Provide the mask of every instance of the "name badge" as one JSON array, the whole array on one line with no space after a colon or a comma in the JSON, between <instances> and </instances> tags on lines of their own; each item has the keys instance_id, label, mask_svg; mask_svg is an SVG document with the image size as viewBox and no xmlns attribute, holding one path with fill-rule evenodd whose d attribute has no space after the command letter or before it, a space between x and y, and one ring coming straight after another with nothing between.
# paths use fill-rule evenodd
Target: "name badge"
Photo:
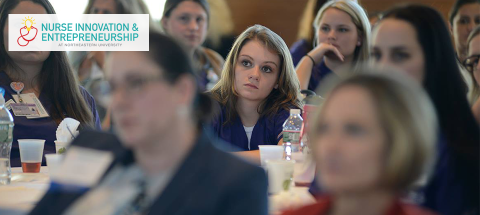
<instances>
[{"instance_id":1,"label":"name badge","mask_svg":"<svg viewBox=\"0 0 480 215\"><path fill-rule=\"evenodd\" d=\"M10 106L15 116L39 117L40 115L37 108L35 104L19 103L11 103Z\"/></svg>"},{"instance_id":2,"label":"name badge","mask_svg":"<svg viewBox=\"0 0 480 215\"><path fill-rule=\"evenodd\" d=\"M12 95L12 96L17 103L24 104L32 104L36 106L36 110L38 111L39 115L37 116L34 115L26 116L28 119L40 118L49 117L49 115L39 100L34 93L29 93L25 94L21 94L20 97L22 98L22 102L20 102L20 99L18 95Z\"/></svg>"},{"instance_id":3,"label":"name badge","mask_svg":"<svg viewBox=\"0 0 480 215\"><path fill-rule=\"evenodd\" d=\"M11 106L9 106L13 103L15 103L15 101L11 99L9 100L5 103L5 107L9 110L11 110Z\"/></svg>"},{"instance_id":4,"label":"name badge","mask_svg":"<svg viewBox=\"0 0 480 215\"><path fill-rule=\"evenodd\" d=\"M88 188L98 184L99 181L105 173L107 169L112 163L114 156L112 152L96 150L77 146L71 146L68 150L62 163L59 168L50 172L52 182L59 184Z\"/></svg>"}]
</instances>

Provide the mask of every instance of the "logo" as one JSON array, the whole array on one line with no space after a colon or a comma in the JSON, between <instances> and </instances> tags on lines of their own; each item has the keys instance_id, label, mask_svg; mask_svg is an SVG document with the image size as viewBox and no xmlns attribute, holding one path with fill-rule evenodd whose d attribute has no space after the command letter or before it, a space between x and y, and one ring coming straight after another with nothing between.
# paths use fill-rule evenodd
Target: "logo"
<instances>
[{"instance_id":1,"label":"logo","mask_svg":"<svg viewBox=\"0 0 480 215\"><path fill-rule=\"evenodd\" d=\"M34 17L29 17L29 16L24 19L22 19L23 23L25 26L21 28L20 29L20 37L18 37L17 41L18 45L22 46L22 47L26 46L37 37L38 30L37 28L33 26L35 19L32 18ZM33 30L35 34L34 35L32 34L34 33L30 34L32 31ZM26 33L25 31L26 29Z\"/></svg>"}]
</instances>

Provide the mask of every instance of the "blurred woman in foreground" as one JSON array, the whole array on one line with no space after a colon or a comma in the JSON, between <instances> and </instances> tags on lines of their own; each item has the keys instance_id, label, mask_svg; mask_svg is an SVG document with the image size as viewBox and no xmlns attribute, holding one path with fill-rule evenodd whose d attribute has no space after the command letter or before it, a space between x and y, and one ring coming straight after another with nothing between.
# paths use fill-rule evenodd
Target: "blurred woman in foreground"
<instances>
[{"instance_id":1,"label":"blurred woman in foreground","mask_svg":"<svg viewBox=\"0 0 480 215\"><path fill-rule=\"evenodd\" d=\"M318 203L295 210L284 213L284 215L333 215L342 214L401 215L405 214L414 215L429 215L433 213L400 201L401 195L414 185L416 181L429 172L433 162L437 126L435 112L429 98L417 83L400 74L366 74L355 75L343 81L333 89L327 97L320 110L312 117L312 127L309 134L310 143L317 166L317 177L325 192L318 198ZM370 70L365 68L362 74Z\"/></svg>"}]
</instances>

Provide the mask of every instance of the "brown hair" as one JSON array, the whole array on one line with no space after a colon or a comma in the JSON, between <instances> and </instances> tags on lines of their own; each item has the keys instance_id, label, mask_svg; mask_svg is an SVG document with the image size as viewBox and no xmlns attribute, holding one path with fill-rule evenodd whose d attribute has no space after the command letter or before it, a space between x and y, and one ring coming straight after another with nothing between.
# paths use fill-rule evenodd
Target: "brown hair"
<instances>
[{"instance_id":1,"label":"brown hair","mask_svg":"<svg viewBox=\"0 0 480 215\"><path fill-rule=\"evenodd\" d=\"M288 110L293 106L300 108L301 106L299 101L300 85L294 69L292 59L287 46L280 36L264 26L259 25L255 25L246 29L236 40L230 52L227 57L222 73L221 78L211 91L212 97L222 105L226 107L227 118L226 123L232 122L237 115L236 109L236 105L238 98L238 94L235 90L235 73L234 69L238 59L238 56L243 46L250 40L255 40L265 45L270 50L278 54L280 58L280 70L278 80L278 89L273 89L271 93L262 101L257 110L260 115L270 117L277 113L280 108Z\"/></svg>"},{"instance_id":2,"label":"brown hair","mask_svg":"<svg viewBox=\"0 0 480 215\"><path fill-rule=\"evenodd\" d=\"M81 126L94 126L93 115L84 98L81 93L79 84L74 75L65 52L61 51L52 51L48 57L43 63L43 66L37 78L40 90L45 93L52 103L50 114L52 119L58 123L66 117L71 117L81 122ZM21 70L9 56L5 48L3 33L0 33L0 61L0 70L4 70L7 68L11 68L17 71ZM21 0L0 0L0 29L4 29L9 12L19 4ZM55 14L54 9L48 0L31 0L31 2L42 5L49 14Z\"/></svg>"},{"instance_id":3,"label":"brown hair","mask_svg":"<svg viewBox=\"0 0 480 215\"><path fill-rule=\"evenodd\" d=\"M205 11L207 15L207 18L209 18L210 9L209 6L208 2L205 0L167 0L165 3L163 14L163 17L169 17L172 11L181 3L185 1L191 1L197 3L202 6L202 7Z\"/></svg>"}]
</instances>

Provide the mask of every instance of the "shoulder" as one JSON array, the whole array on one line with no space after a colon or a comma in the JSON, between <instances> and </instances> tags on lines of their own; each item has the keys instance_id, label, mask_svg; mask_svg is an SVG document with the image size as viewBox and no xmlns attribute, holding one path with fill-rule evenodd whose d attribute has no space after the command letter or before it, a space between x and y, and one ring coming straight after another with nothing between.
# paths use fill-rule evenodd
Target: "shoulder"
<instances>
[{"instance_id":1,"label":"shoulder","mask_svg":"<svg viewBox=\"0 0 480 215\"><path fill-rule=\"evenodd\" d=\"M203 47L201 49L205 54L209 60L215 62L223 64L224 60L222 56L215 51L211 49Z\"/></svg>"},{"instance_id":2,"label":"shoulder","mask_svg":"<svg viewBox=\"0 0 480 215\"><path fill-rule=\"evenodd\" d=\"M123 148L121 143L119 139L113 134L94 130L93 130L88 129L84 130L73 140L72 145L100 150L105 150L107 151L112 150L119 147Z\"/></svg>"},{"instance_id":3,"label":"shoulder","mask_svg":"<svg viewBox=\"0 0 480 215\"><path fill-rule=\"evenodd\" d=\"M296 105L291 104L285 107L280 107L275 115L275 118L278 119L278 118L283 119L288 118L290 115L290 110L293 109L301 109L301 108L294 106Z\"/></svg>"},{"instance_id":4,"label":"shoulder","mask_svg":"<svg viewBox=\"0 0 480 215\"><path fill-rule=\"evenodd\" d=\"M219 75L221 75L221 72L223 68L225 61L222 56L215 51L211 49L203 47L201 47L200 50L205 56L210 63L215 72Z\"/></svg>"},{"instance_id":5,"label":"shoulder","mask_svg":"<svg viewBox=\"0 0 480 215\"><path fill-rule=\"evenodd\" d=\"M400 203L400 208L401 206L403 213L400 215L440 215L430 210L422 208L412 204L404 203Z\"/></svg>"},{"instance_id":6,"label":"shoulder","mask_svg":"<svg viewBox=\"0 0 480 215\"><path fill-rule=\"evenodd\" d=\"M297 54L306 54L309 50L310 48L308 42L304 39L302 39L297 41L292 45L290 50L292 54L296 53Z\"/></svg>"},{"instance_id":7,"label":"shoulder","mask_svg":"<svg viewBox=\"0 0 480 215\"><path fill-rule=\"evenodd\" d=\"M95 102L93 97L83 86L79 86L81 94L82 94L82 96L87 103L88 103L91 108L92 106Z\"/></svg>"},{"instance_id":8,"label":"shoulder","mask_svg":"<svg viewBox=\"0 0 480 215\"><path fill-rule=\"evenodd\" d=\"M326 198L320 198L317 203L309 205L293 210L288 210L282 213L282 215L322 215L327 214L330 205L330 201L329 198L325 197Z\"/></svg>"}]
</instances>

